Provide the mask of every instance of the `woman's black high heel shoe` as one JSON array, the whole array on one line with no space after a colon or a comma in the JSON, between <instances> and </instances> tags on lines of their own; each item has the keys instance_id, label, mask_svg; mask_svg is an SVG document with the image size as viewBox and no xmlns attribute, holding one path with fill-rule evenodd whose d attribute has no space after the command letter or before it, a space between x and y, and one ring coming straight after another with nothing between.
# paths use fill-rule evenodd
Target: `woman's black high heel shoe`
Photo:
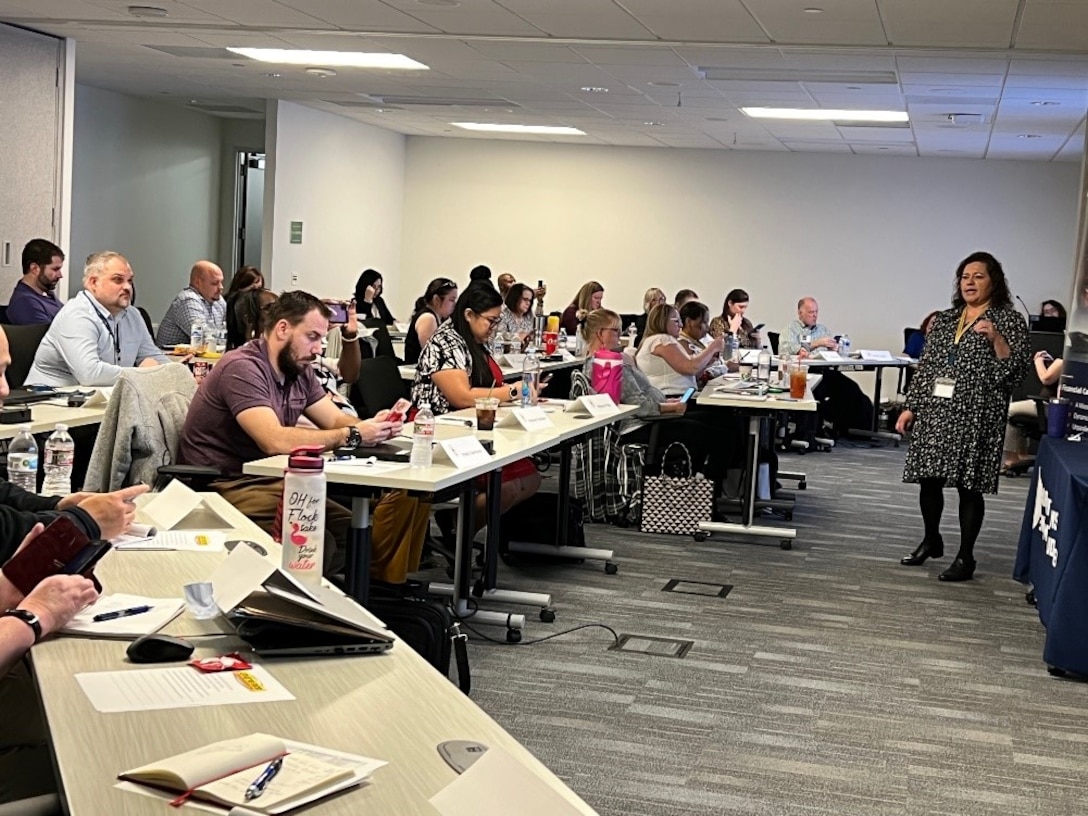
<instances>
[{"instance_id":1,"label":"woman's black high heel shoe","mask_svg":"<svg viewBox=\"0 0 1088 816\"><path fill-rule=\"evenodd\" d=\"M971 580L976 566L976 561L973 559L965 559L961 557L957 557L952 563L948 569L941 573L938 577L939 581L950 582L959 582Z\"/></svg>"},{"instance_id":2,"label":"woman's black high heel shoe","mask_svg":"<svg viewBox=\"0 0 1088 816\"><path fill-rule=\"evenodd\" d=\"M923 540L911 554L902 558L899 563L908 566L915 566L922 565L929 558L939 558L943 556L944 552L943 543L943 539L939 539L935 542L931 542L927 540Z\"/></svg>"}]
</instances>

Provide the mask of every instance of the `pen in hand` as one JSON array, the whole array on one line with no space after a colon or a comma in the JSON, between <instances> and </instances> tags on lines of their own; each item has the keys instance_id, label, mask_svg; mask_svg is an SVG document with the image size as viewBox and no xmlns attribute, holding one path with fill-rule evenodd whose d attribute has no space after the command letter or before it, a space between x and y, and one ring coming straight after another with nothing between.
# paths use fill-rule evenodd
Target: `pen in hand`
<instances>
[{"instance_id":1,"label":"pen in hand","mask_svg":"<svg viewBox=\"0 0 1088 816\"><path fill-rule=\"evenodd\" d=\"M149 605L142 605L125 609L102 613L96 615L91 619L95 622L102 622L130 616L138 615L150 611L153 607Z\"/></svg>"},{"instance_id":2,"label":"pen in hand","mask_svg":"<svg viewBox=\"0 0 1088 816\"><path fill-rule=\"evenodd\" d=\"M247 788L244 797L247 802L262 795L270 781L277 775L281 768L283 761L282 755L268 764L253 783Z\"/></svg>"}]
</instances>

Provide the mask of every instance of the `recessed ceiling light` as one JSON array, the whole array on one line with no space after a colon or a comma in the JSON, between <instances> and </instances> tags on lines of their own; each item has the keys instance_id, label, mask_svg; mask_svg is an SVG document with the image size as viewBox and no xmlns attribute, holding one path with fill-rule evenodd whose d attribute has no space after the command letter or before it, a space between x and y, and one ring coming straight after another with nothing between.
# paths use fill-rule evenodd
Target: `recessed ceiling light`
<instances>
[{"instance_id":1,"label":"recessed ceiling light","mask_svg":"<svg viewBox=\"0 0 1088 816\"><path fill-rule=\"evenodd\" d=\"M824 9L817 7L807 7L803 9L804 13L811 14L818 14L823 13Z\"/></svg>"},{"instance_id":2,"label":"recessed ceiling light","mask_svg":"<svg viewBox=\"0 0 1088 816\"><path fill-rule=\"evenodd\" d=\"M316 64L340 67L349 67L412 70L429 70L428 66L411 59L402 54L337 51L315 51L291 49L277 49L230 47L225 50L259 61L281 64L302 65L312 65Z\"/></svg>"},{"instance_id":3,"label":"recessed ceiling light","mask_svg":"<svg viewBox=\"0 0 1088 816\"><path fill-rule=\"evenodd\" d=\"M337 72L331 69L318 67L305 68L305 72L309 75L321 78L328 78L336 76Z\"/></svg>"},{"instance_id":4,"label":"recessed ceiling light","mask_svg":"<svg viewBox=\"0 0 1088 816\"><path fill-rule=\"evenodd\" d=\"M1038 139L1043 137L1038 134L1023 133L1017 135L1017 138L1024 139Z\"/></svg>"},{"instance_id":5,"label":"recessed ceiling light","mask_svg":"<svg viewBox=\"0 0 1088 816\"><path fill-rule=\"evenodd\" d=\"M417 3L423 5L439 7L457 7L462 4L458 0L416 0Z\"/></svg>"},{"instance_id":6,"label":"recessed ceiling light","mask_svg":"<svg viewBox=\"0 0 1088 816\"><path fill-rule=\"evenodd\" d=\"M580 88L583 92L596 93L608 93L609 89L604 87L588 86L584 86Z\"/></svg>"},{"instance_id":7,"label":"recessed ceiling light","mask_svg":"<svg viewBox=\"0 0 1088 816\"><path fill-rule=\"evenodd\" d=\"M168 10L164 8L153 6L135 5L131 5L126 8L129 14L136 17L149 18L164 18L169 16Z\"/></svg>"},{"instance_id":8,"label":"recessed ceiling light","mask_svg":"<svg viewBox=\"0 0 1088 816\"><path fill-rule=\"evenodd\" d=\"M836 121L849 122L854 121L877 122L908 122L908 112L884 110L851 110L744 107L740 109L745 115L755 118L779 119L813 121Z\"/></svg>"},{"instance_id":9,"label":"recessed ceiling light","mask_svg":"<svg viewBox=\"0 0 1088 816\"><path fill-rule=\"evenodd\" d=\"M666 81L649 81L647 84L654 87L679 87L681 83Z\"/></svg>"},{"instance_id":10,"label":"recessed ceiling light","mask_svg":"<svg viewBox=\"0 0 1088 816\"><path fill-rule=\"evenodd\" d=\"M282 74L275 72L270 72L272 73L267 73L261 74L264 76L270 78L278 78L282 76Z\"/></svg>"},{"instance_id":11,"label":"recessed ceiling light","mask_svg":"<svg viewBox=\"0 0 1088 816\"><path fill-rule=\"evenodd\" d=\"M1037 106L1057 106L1061 104L1057 101L1047 100L1041 100L1039 101L1032 101L1030 105Z\"/></svg>"},{"instance_id":12,"label":"recessed ceiling light","mask_svg":"<svg viewBox=\"0 0 1088 816\"><path fill-rule=\"evenodd\" d=\"M847 90L855 91L860 90L862 90L861 86L851 85L852 86L847 86Z\"/></svg>"},{"instance_id":13,"label":"recessed ceiling light","mask_svg":"<svg viewBox=\"0 0 1088 816\"><path fill-rule=\"evenodd\" d=\"M664 126L665 123L656 121L646 121L642 124L645 126L652 127L659 127Z\"/></svg>"},{"instance_id":14,"label":"recessed ceiling light","mask_svg":"<svg viewBox=\"0 0 1088 816\"><path fill-rule=\"evenodd\" d=\"M451 125L467 130L482 132L512 133L523 134L585 136L585 132L573 127L557 126L490 124L459 122L455 122Z\"/></svg>"}]
</instances>

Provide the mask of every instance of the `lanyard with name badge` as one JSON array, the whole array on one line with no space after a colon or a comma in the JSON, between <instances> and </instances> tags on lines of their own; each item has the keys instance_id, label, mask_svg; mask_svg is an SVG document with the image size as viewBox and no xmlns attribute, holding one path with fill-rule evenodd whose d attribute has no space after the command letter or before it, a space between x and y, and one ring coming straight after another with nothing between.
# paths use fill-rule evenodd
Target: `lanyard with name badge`
<instances>
[{"instance_id":1,"label":"lanyard with name badge","mask_svg":"<svg viewBox=\"0 0 1088 816\"><path fill-rule=\"evenodd\" d=\"M109 321L98 309L92 301L91 295L84 291L83 293L87 298L99 319L102 321L113 343L115 352L115 365L121 365L121 352L119 334L120 327L118 323L116 332Z\"/></svg>"},{"instance_id":2,"label":"lanyard with name badge","mask_svg":"<svg viewBox=\"0 0 1088 816\"><path fill-rule=\"evenodd\" d=\"M960 316L954 335L953 348L949 351L947 361L949 367L955 366L958 354L958 347L963 337L985 313L985 309L968 324L966 320L967 311L965 307ZM937 377L934 382L933 396L942 399L951 399L954 393L955 385L955 377Z\"/></svg>"}]
</instances>

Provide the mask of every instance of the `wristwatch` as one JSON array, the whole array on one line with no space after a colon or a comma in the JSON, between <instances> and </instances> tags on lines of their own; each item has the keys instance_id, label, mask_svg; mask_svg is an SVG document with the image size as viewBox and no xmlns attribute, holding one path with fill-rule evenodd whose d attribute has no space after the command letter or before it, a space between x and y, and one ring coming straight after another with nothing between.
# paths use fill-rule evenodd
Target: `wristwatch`
<instances>
[{"instance_id":1,"label":"wristwatch","mask_svg":"<svg viewBox=\"0 0 1088 816\"><path fill-rule=\"evenodd\" d=\"M357 427L351 426L349 429L347 439L345 443L345 447L357 448L362 446L363 440L360 432Z\"/></svg>"},{"instance_id":2,"label":"wristwatch","mask_svg":"<svg viewBox=\"0 0 1088 816\"><path fill-rule=\"evenodd\" d=\"M0 618L5 617L14 617L19 619L31 627L34 633L34 644L38 643L42 635L42 630L40 621L37 615L25 609L12 608L0 613Z\"/></svg>"},{"instance_id":3,"label":"wristwatch","mask_svg":"<svg viewBox=\"0 0 1088 816\"><path fill-rule=\"evenodd\" d=\"M511 401L517 401L519 396L519 389L517 385L511 385L509 388L509 392Z\"/></svg>"}]
</instances>

